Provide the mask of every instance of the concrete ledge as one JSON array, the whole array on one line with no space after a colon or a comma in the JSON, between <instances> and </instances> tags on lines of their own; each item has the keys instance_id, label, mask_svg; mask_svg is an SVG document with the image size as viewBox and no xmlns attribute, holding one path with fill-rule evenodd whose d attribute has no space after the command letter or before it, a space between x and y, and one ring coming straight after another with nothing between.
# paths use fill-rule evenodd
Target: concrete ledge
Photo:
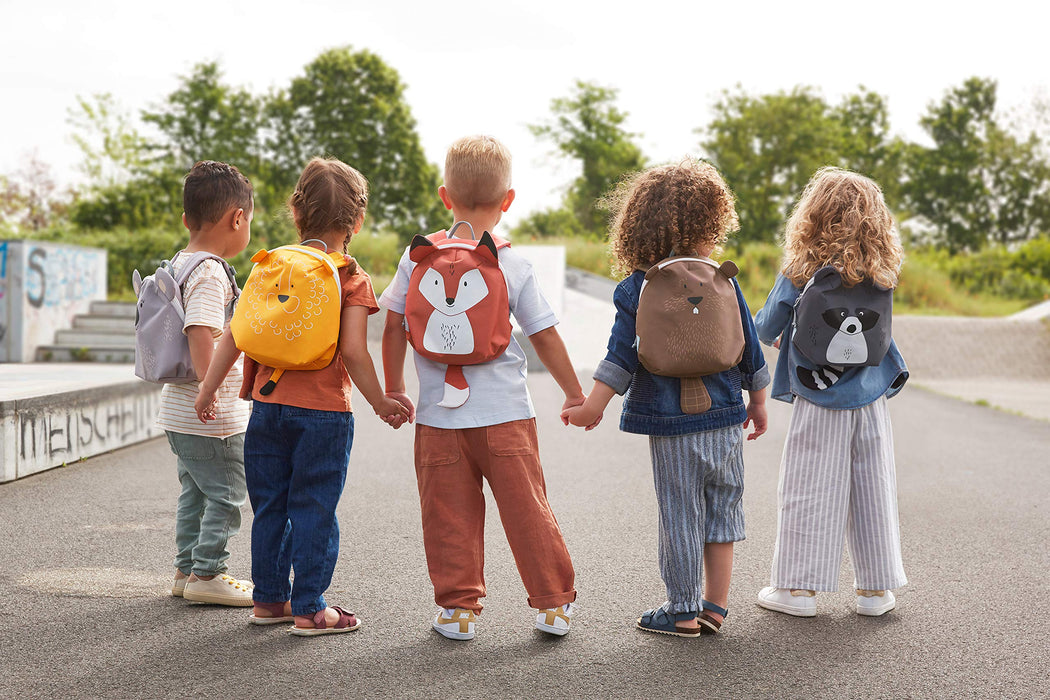
<instances>
[{"instance_id":1,"label":"concrete ledge","mask_svg":"<svg viewBox=\"0 0 1050 700\"><path fill-rule=\"evenodd\" d=\"M34 397L0 401L0 482L9 481L143 441L164 434L155 424L159 404L161 386L136 380L127 382L76 389Z\"/></svg>"}]
</instances>

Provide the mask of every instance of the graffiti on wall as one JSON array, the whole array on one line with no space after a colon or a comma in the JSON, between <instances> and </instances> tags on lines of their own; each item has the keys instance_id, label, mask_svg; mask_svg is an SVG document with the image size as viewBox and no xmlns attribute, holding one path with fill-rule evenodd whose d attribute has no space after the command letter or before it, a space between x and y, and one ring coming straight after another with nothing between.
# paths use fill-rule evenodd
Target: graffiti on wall
<instances>
[{"instance_id":1,"label":"graffiti on wall","mask_svg":"<svg viewBox=\"0 0 1050 700\"><path fill-rule=\"evenodd\" d=\"M160 392L152 391L135 395L122 397L107 402L70 408L64 411L56 411L54 406L36 411L23 409L18 412L15 429L17 455L21 462L50 466L104 452L159 435L161 431L154 425L159 408Z\"/></svg>"},{"instance_id":2,"label":"graffiti on wall","mask_svg":"<svg viewBox=\"0 0 1050 700\"><path fill-rule=\"evenodd\" d=\"M64 247L45 248L37 247L30 249L26 258L25 299L32 308L54 307L74 301L97 298L100 292L104 296L105 290L99 286L103 281L98 273L99 251Z\"/></svg>"}]
</instances>

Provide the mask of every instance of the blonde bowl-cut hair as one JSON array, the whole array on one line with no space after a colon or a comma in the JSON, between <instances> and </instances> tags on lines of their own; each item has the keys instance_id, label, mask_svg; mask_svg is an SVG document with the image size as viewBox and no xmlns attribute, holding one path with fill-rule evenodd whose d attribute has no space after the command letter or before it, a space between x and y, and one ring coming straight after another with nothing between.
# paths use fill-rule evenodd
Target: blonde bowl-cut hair
<instances>
[{"instance_id":1,"label":"blonde bowl-cut hair","mask_svg":"<svg viewBox=\"0 0 1050 700\"><path fill-rule=\"evenodd\" d=\"M784 240L785 255L781 272L797 286L803 286L820 267L831 265L838 269L844 284L851 287L867 279L884 288L896 288L904 256L893 218L878 184L864 175L838 167L824 167L817 171L806 186L786 225Z\"/></svg>"},{"instance_id":2,"label":"blonde bowl-cut hair","mask_svg":"<svg viewBox=\"0 0 1050 700\"><path fill-rule=\"evenodd\" d=\"M501 205L511 187L511 155L506 146L492 136L475 135L457 139L449 148L446 155L444 173L444 185L449 197L456 205L471 209Z\"/></svg>"},{"instance_id":3,"label":"blonde bowl-cut hair","mask_svg":"<svg viewBox=\"0 0 1050 700\"><path fill-rule=\"evenodd\" d=\"M695 254L701 247L717 249L725 243L730 233L739 228L734 195L715 167L704 161L687 159L675 164L654 167L625 178L612 193L603 198L602 205L614 214L610 234L610 249L614 259L613 270L622 278L637 270L645 270L673 253L681 255Z\"/></svg>"}]
</instances>

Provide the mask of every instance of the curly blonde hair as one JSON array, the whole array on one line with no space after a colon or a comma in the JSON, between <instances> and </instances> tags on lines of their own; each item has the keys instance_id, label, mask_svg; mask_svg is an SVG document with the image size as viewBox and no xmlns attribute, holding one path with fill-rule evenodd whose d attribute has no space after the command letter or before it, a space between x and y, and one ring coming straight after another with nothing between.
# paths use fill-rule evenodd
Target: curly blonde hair
<instances>
[{"instance_id":1,"label":"curly blonde hair","mask_svg":"<svg viewBox=\"0 0 1050 700\"><path fill-rule=\"evenodd\" d=\"M614 213L610 236L610 248L614 258L614 271L621 276L627 276L635 270L645 270L672 254L695 254L703 248L716 248L724 244L729 234L739 228L733 194L717 170L710 163L689 159L676 164L651 168L626 179L602 203Z\"/></svg>"},{"instance_id":2,"label":"curly blonde hair","mask_svg":"<svg viewBox=\"0 0 1050 700\"><path fill-rule=\"evenodd\" d=\"M896 288L903 259L903 251L891 213L885 202L881 188L871 179L855 172L835 167L824 167L817 171L806 186L786 225L784 245L785 251L782 273L797 286L805 284L819 268L830 264L838 269L845 285L851 287L867 279L884 288Z\"/></svg>"}]
</instances>

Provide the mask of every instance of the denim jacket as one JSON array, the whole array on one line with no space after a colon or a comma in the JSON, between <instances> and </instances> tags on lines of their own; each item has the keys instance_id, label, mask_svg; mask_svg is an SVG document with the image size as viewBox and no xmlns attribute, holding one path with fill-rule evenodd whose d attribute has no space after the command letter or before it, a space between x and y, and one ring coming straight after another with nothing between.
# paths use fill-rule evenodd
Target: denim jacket
<instances>
[{"instance_id":1,"label":"denim jacket","mask_svg":"<svg viewBox=\"0 0 1050 700\"><path fill-rule=\"evenodd\" d=\"M802 356L791 342L791 332L794 315L794 305L801 292L789 279L779 274L763 308L757 314L755 320L759 338L763 343L772 344L779 336L781 340L778 360L773 379L772 398L791 403L796 395L823 407L833 409L853 409L868 405L884 395L889 398L897 394L908 379L909 373L895 342L891 341L888 351L878 366L853 367L841 369L841 376L832 368L816 367Z\"/></svg>"},{"instance_id":2,"label":"denim jacket","mask_svg":"<svg viewBox=\"0 0 1050 700\"><path fill-rule=\"evenodd\" d=\"M644 272L636 271L617 285L613 297L616 313L608 345L608 354L594 373L594 379L607 385L619 394L626 394L619 427L625 432L664 436L688 434L742 424L747 417L741 390L757 391L769 384L770 378L757 336L753 321L738 284L733 280L741 315L745 341L743 357L736 367L714 375L704 376L702 380L711 398L711 408L702 414L684 414L680 407L680 379L650 374L640 363L636 349L636 314Z\"/></svg>"}]
</instances>

